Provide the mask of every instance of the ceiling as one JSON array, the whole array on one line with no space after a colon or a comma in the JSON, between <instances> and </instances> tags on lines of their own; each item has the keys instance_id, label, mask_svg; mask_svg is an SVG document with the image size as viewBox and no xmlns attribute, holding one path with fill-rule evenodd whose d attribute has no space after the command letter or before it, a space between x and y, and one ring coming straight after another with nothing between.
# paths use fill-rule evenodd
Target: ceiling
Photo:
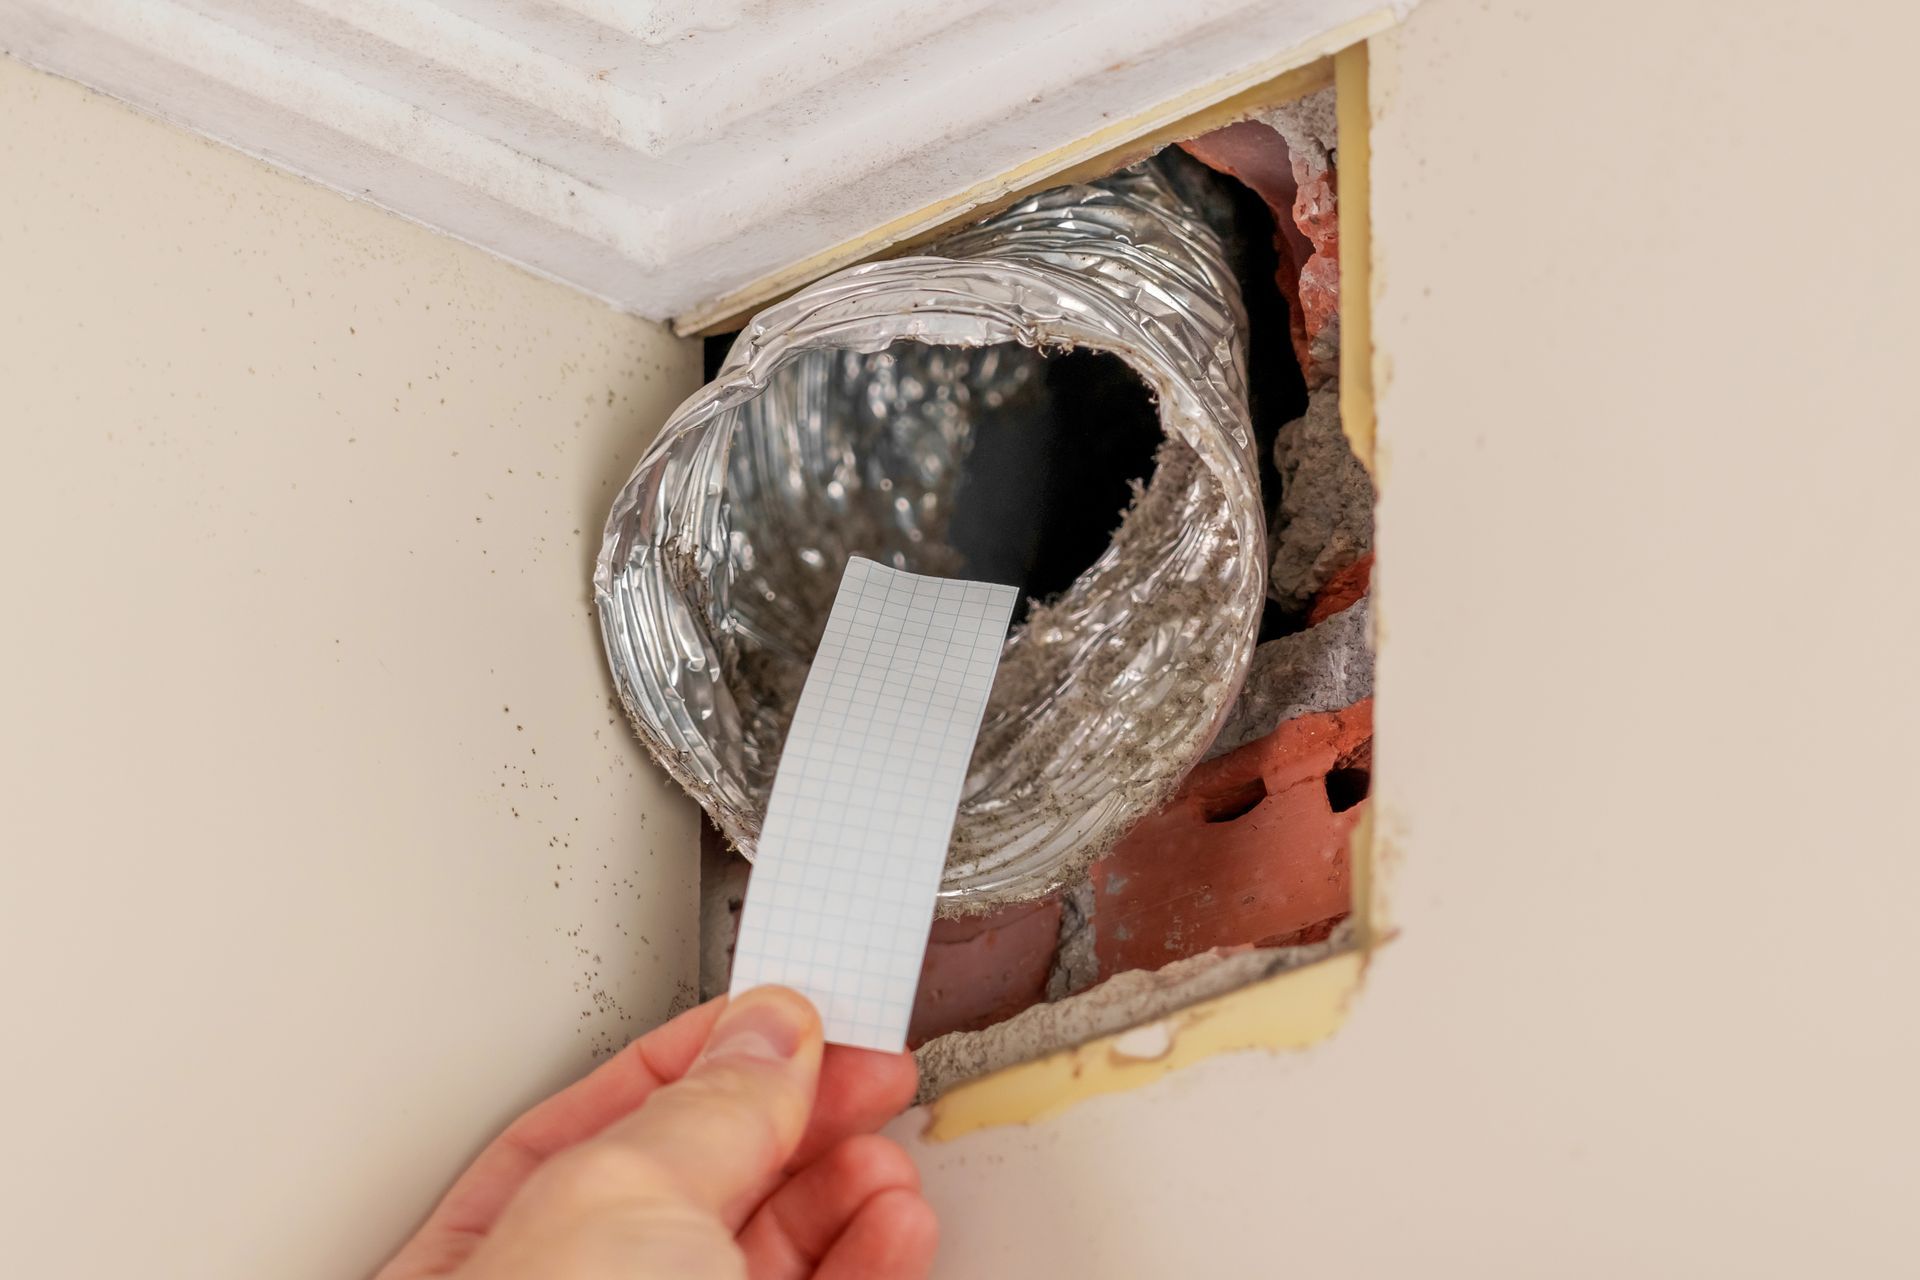
<instances>
[{"instance_id":1,"label":"ceiling","mask_svg":"<svg viewBox=\"0 0 1920 1280\"><path fill-rule=\"evenodd\" d=\"M1029 179L1113 146L1381 28L1412 0L1195 0L1130 4L1104 0L922 0L39 0L0 0L0 49L357 197L365 198L648 317L695 322L768 295L819 254L865 236L877 244L911 235L988 196L995 178L1026 165Z\"/></svg>"}]
</instances>

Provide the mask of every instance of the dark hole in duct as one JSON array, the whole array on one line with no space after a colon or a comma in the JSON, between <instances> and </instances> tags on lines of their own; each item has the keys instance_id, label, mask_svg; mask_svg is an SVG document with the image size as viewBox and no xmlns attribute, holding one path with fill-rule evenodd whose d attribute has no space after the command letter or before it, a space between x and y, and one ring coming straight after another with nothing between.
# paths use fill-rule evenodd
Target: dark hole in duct
<instances>
[{"instance_id":1,"label":"dark hole in duct","mask_svg":"<svg viewBox=\"0 0 1920 1280\"><path fill-rule=\"evenodd\" d=\"M1069 587L1107 548L1133 496L1132 484L1149 482L1162 434L1155 405L1147 387L1117 355L1078 349L1049 355L1044 364L1046 413L1026 422L993 415L982 418L955 497L949 537L976 576L1021 587L1022 598L1013 618L1017 625L1033 600L1046 601Z\"/></svg>"},{"instance_id":2,"label":"dark hole in duct","mask_svg":"<svg viewBox=\"0 0 1920 1280\"><path fill-rule=\"evenodd\" d=\"M1292 345L1287 301L1274 283L1279 264L1274 217L1260 194L1239 182L1203 169L1195 176L1192 181L1206 181L1218 205L1212 221L1225 240L1247 313L1248 394L1262 489L1270 504L1280 492L1280 479L1274 459L1274 445L1281 425L1300 417L1309 405L1306 382ZM1270 600L1258 636L1262 642L1300 629L1301 622Z\"/></svg>"},{"instance_id":3,"label":"dark hole in duct","mask_svg":"<svg viewBox=\"0 0 1920 1280\"><path fill-rule=\"evenodd\" d=\"M1202 800L1202 809L1205 821L1210 824L1231 822L1249 813L1267 797L1268 793L1264 779L1257 777L1226 791Z\"/></svg>"},{"instance_id":4,"label":"dark hole in duct","mask_svg":"<svg viewBox=\"0 0 1920 1280\"><path fill-rule=\"evenodd\" d=\"M1134 485L1150 483L1163 436L1154 399L1147 386L1118 355L1091 350L1049 351L1041 359L1022 349L1008 348L1007 361L1031 360L1037 367L1038 385L995 408L975 407L969 441L950 502L945 539L959 554L966 577L1018 586L1022 594L1011 625L1022 622L1032 601L1046 601L1064 591L1105 552L1133 499ZM709 381L715 375L733 338L708 338L704 351Z\"/></svg>"}]
</instances>

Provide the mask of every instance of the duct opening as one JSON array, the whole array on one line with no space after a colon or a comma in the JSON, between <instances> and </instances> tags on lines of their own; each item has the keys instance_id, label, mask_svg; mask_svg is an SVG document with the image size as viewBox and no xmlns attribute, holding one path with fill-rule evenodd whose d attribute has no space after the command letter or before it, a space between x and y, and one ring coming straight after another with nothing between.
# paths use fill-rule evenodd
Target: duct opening
<instances>
[{"instance_id":1,"label":"duct opening","mask_svg":"<svg viewBox=\"0 0 1920 1280\"><path fill-rule=\"evenodd\" d=\"M1151 391L1123 358L1092 349L1038 351L1015 344L943 353L916 343L895 343L879 354L844 353L835 361L795 362L763 394L801 401L809 381L852 388L843 403L819 405L811 411L849 412L895 419L894 437L917 451L911 471L929 490L952 491L930 529L916 506L929 495L900 492L891 478L868 494L865 554L888 554L906 568L956 574L1018 587L1022 593L1011 624L1018 627L1035 603L1046 603L1068 588L1105 552L1137 492L1151 483L1164 437ZM708 337L703 352L709 382L716 375L736 334ZM779 428L772 418L746 422L736 450L764 449L769 441L755 436Z\"/></svg>"},{"instance_id":2,"label":"duct opening","mask_svg":"<svg viewBox=\"0 0 1920 1280\"><path fill-rule=\"evenodd\" d=\"M899 340L876 352L815 348L800 352L767 375L764 389L723 414L729 433L725 494L734 563L729 602L740 613L742 642L804 661L810 656L847 557L858 554L916 572L1017 586L1022 594L1011 625L1068 588L1107 551L1137 493L1151 481L1164 438L1153 396L1120 356L1105 351L1037 349L1013 342L970 348ZM749 682L744 697L767 695Z\"/></svg>"},{"instance_id":3,"label":"duct opening","mask_svg":"<svg viewBox=\"0 0 1920 1280\"><path fill-rule=\"evenodd\" d=\"M1172 163L1185 198L1201 207L1227 245L1245 306L1248 399L1267 517L1268 593L1252 667L1209 755L1174 798L1053 893L982 914L935 922L910 1037L921 1061L924 1099L969 1078L1150 1019L1352 945L1347 843L1371 796L1371 482L1339 426L1338 145L1329 90L1187 142ZM1150 480L1162 436L1148 389L1118 357L1085 350L1031 357L1036 416L983 416L970 441L944 538L972 575L1020 585L1027 598L1043 600L1072 582L1107 549L1134 482ZM710 832L703 878L736 901L747 867ZM703 988L724 990L729 932L703 949ZM710 376L731 339L708 340Z\"/></svg>"}]
</instances>

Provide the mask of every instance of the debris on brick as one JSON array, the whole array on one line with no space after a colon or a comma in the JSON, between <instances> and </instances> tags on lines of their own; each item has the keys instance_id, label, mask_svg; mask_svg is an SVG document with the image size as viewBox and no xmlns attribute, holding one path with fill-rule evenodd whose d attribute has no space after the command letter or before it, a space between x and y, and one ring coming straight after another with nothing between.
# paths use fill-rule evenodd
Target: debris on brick
<instances>
[{"instance_id":1,"label":"debris on brick","mask_svg":"<svg viewBox=\"0 0 1920 1280\"><path fill-rule=\"evenodd\" d=\"M1058 944L1047 984L1046 998L1050 1001L1063 999L1093 985L1099 978L1098 962L1094 946L1094 892L1091 883L1084 876L1061 892L1062 911Z\"/></svg>"},{"instance_id":2,"label":"debris on brick","mask_svg":"<svg viewBox=\"0 0 1920 1280\"><path fill-rule=\"evenodd\" d=\"M1256 649L1245 684L1206 758L1215 759L1271 733L1284 722L1303 715L1342 709L1372 696L1374 668L1371 641L1372 612L1369 600L1363 599L1308 629L1262 643Z\"/></svg>"},{"instance_id":3,"label":"debris on brick","mask_svg":"<svg viewBox=\"0 0 1920 1280\"><path fill-rule=\"evenodd\" d=\"M1337 572L1321 587L1308 610L1307 621L1309 625L1317 624L1345 610L1369 593L1374 553L1370 552L1353 564Z\"/></svg>"},{"instance_id":4,"label":"debris on brick","mask_svg":"<svg viewBox=\"0 0 1920 1280\"><path fill-rule=\"evenodd\" d=\"M1290 613L1304 611L1325 584L1372 549L1373 486L1366 469L1354 453L1341 425L1337 380L1331 380L1311 392L1306 414L1280 428L1273 452L1282 492L1270 520L1271 560L1268 595Z\"/></svg>"},{"instance_id":5,"label":"debris on brick","mask_svg":"<svg viewBox=\"0 0 1920 1280\"><path fill-rule=\"evenodd\" d=\"M928 1042L915 1052L921 1081L915 1104L929 1103L960 1083L1133 1027L1286 971L1318 961L1352 948L1351 932L1343 926L1326 939L1312 945L1263 949L1240 947L1191 956L1158 969L1118 974L1075 996L1057 1002L1040 1004L982 1031L956 1033Z\"/></svg>"}]
</instances>

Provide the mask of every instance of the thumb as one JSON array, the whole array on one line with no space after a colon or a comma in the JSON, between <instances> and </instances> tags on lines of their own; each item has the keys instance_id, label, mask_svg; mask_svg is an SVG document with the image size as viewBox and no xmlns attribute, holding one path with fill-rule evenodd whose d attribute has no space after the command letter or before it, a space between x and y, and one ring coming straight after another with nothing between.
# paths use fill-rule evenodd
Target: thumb
<instances>
[{"instance_id":1,"label":"thumb","mask_svg":"<svg viewBox=\"0 0 1920 1280\"><path fill-rule=\"evenodd\" d=\"M703 1051L681 1079L654 1092L642 1107L606 1130L599 1139L635 1151L668 1176L686 1201L737 1228L799 1144L813 1106L823 1050L821 1019L807 998L786 987L758 987L731 1001L717 1021Z\"/></svg>"},{"instance_id":2,"label":"thumb","mask_svg":"<svg viewBox=\"0 0 1920 1280\"><path fill-rule=\"evenodd\" d=\"M820 1018L806 998L786 988L766 987L747 992L722 1011L701 1054L679 1080L655 1090L637 1110L544 1164L507 1208L460 1275L476 1280L536 1275L571 1280L655 1280L745 1276L747 1264L733 1237L743 1220L768 1190L802 1138L812 1108L823 1049Z\"/></svg>"}]
</instances>

